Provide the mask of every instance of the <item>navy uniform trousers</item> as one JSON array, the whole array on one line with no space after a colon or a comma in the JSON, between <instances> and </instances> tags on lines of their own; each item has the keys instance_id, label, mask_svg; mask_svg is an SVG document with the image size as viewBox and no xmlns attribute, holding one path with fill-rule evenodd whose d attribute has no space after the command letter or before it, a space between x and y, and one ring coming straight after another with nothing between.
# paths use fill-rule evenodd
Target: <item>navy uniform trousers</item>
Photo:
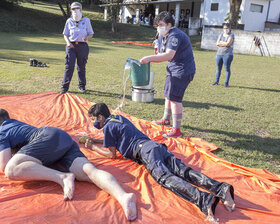
<instances>
[{"instance_id":1,"label":"navy uniform trousers","mask_svg":"<svg viewBox=\"0 0 280 224\"><path fill-rule=\"evenodd\" d=\"M230 187L230 192L233 198L234 197L233 192L234 191L232 185L214 180L203 174L194 170L187 166L173 155L164 144L162 144L152 141L148 141L143 143L142 147L135 156L136 162L143 163L147 170L158 183L164 187L172 191L183 198L197 205L202 212L207 215L210 202L211 202L214 196L215 200L212 206L213 213L215 213L216 206L220 199L224 202L226 193ZM193 185L204 188L211 193L201 191Z\"/></svg>"},{"instance_id":2,"label":"navy uniform trousers","mask_svg":"<svg viewBox=\"0 0 280 224\"><path fill-rule=\"evenodd\" d=\"M75 62L77 58L77 68L79 83L79 88L85 89L86 83L86 65L88 57L89 52L89 48L87 43L80 42L76 45L74 41L73 44L74 48L68 48L66 44L65 68L64 77L62 81L62 89L66 91L68 91L69 87L73 74L75 66Z\"/></svg>"}]
</instances>

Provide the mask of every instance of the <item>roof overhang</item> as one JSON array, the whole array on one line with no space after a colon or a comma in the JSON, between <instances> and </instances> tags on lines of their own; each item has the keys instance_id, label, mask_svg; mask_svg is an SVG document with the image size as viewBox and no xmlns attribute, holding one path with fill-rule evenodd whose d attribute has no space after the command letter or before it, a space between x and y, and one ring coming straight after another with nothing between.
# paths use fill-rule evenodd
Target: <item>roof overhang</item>
<instances>
[{"instance_id":1,"label":"roof overhang","mask_svg":"<svg viewBox=\"0 0 280 224\"><path fill-rule=\"evenodd\" d=\"M166 0L150 1L139 1L135 0L137 1L128 1L121 3L116 3L102 4L98 5L101 7L114 6L119 5L119 6L136 5L142 5L153 4L157 4L174 3L184 2L187 0Z\"/></svg>"}]
</instances>

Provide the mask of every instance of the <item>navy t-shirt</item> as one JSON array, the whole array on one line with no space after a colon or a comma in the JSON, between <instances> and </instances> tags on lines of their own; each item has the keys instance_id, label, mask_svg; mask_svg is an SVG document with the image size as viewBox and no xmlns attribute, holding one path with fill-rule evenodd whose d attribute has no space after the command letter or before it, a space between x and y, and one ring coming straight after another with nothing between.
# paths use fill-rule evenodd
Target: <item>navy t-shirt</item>
<instances>
[{"instance_id":1,"label":"navy t-shirt","mask_svg":"<svg viewBox=\"0 0 280 224\"><path fill-rule=\"evenodd\" d=\"M16 148L20 148L28 143L29 140L31 136L38 128L32 126L14 119L9 119L5 121L4 121L0 127L0 151L2 151L7 148L15 149Z\"/></svg>"},{"instance_id":2,"label":"navy t-shirt","mask_svg":"<svg viewBox=\"0 0 280 224\"><path fill-rule=\"evenodd\" d=\"M168 49L170 49L176 51L176 52L173 58L169 61L168 62L167 68L167 72L172 76L180 78L184 78L189 77L191 81L196 70L191 43L189 38L187 34L177 28L171 28L167 36L168 37L164 37L160 35L158 39L159 41L159 53L164 53Z\"/></svg>"},{"instance_id":3,"label":"navy t-shirt","mask_svg":"<svg viewBox=\"0 0 280 224\"><path fill-rule=\"evenodd\" d=\"M103 146L106 147L116 147L117 150L125 157L132 160L136 160L133 157L133 153L137 148L138 144L146 140L151 140L147 136L137 129L129 120L124 117L120 115L111 115L106 119L105 124L103 128L104 138L104 142Z\"/></svg>"}]
</instances>

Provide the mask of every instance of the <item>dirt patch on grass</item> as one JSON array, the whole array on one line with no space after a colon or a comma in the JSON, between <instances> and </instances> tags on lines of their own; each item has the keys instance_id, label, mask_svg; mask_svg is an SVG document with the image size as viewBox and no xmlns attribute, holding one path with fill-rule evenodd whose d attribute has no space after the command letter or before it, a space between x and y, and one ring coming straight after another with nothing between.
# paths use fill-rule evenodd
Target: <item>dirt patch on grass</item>
<instances>
[{"instance_id":1,"label":"dirt patch on grass","mask_svg":"<svg viewBox=\"0 0 280 224\"><path fill-rule=\"evenodd\" d=\"M266 137L270 137L270 136L269 132L262 128L258 129L255 131L255 133L256 135L263 138Z\"/></svg>"},{"instance_id":2,"label":"dirt patch on grass","mask_svg":"<svg viewBox=\"0 0 280 224\"><path fill-rule=\"evenodd\" d=\"M213 137L208 134L209 133L204 132L192 131L194 132L187 133L187 135L192 137L206 139L210 139Z\"/></svg>"}]
</instances>

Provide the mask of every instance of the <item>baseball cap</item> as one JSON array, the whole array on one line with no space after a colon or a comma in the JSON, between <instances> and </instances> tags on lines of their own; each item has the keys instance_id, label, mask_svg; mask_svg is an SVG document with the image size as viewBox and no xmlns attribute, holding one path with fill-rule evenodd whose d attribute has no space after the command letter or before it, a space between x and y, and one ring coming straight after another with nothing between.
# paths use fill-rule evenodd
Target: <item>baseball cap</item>
<instances>
[{"instance_id":1,"label":"baseball cap","mask_svg":"<svg viewBox=\"0 0 280 224\"><path fill-rule=\"evenodd\" d=\"M82 7L81 3L77 2L73 2L71 5L71 9L75 8L79 8L82 9Z\"/></svg>"}]
</instances>

